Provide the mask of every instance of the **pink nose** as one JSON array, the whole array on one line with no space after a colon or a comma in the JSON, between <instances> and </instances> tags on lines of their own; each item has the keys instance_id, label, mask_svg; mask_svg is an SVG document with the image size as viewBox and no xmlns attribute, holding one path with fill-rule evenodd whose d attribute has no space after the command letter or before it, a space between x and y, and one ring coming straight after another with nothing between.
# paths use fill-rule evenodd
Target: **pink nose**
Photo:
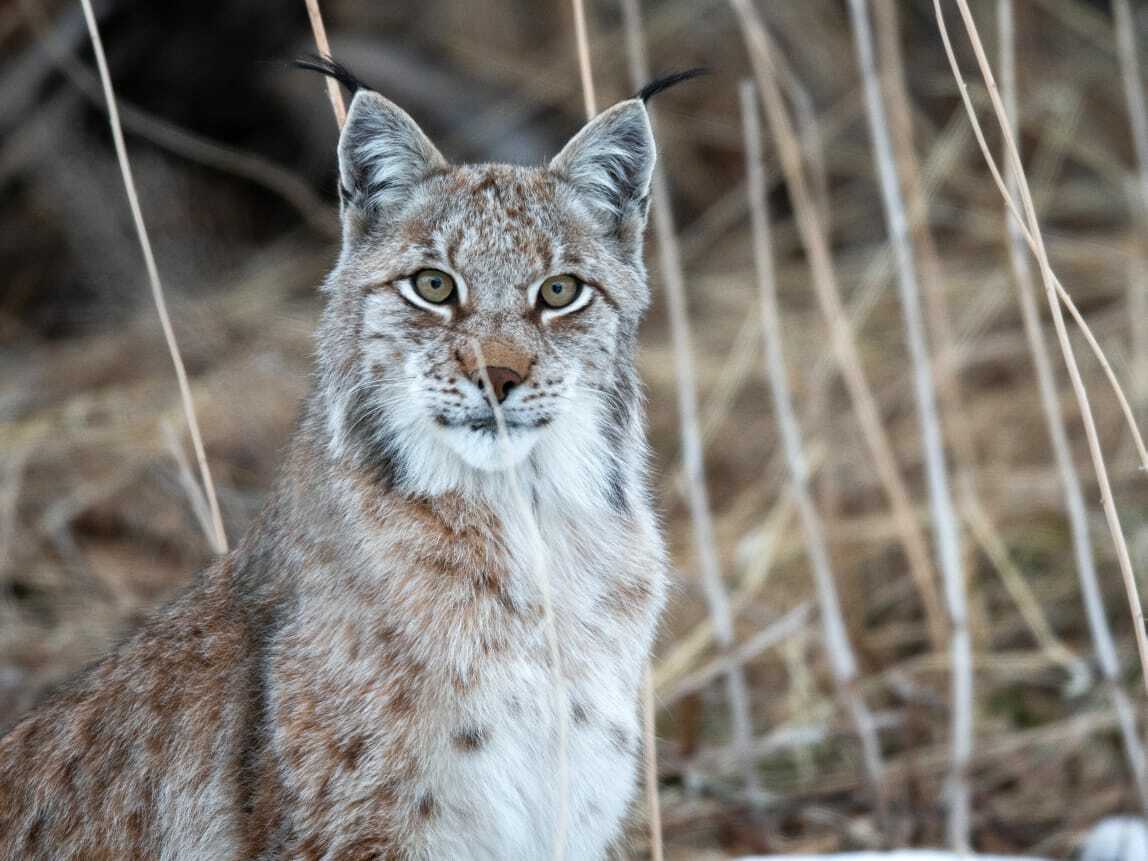
<instances>
[{"instance_id":1,"label":"pink nose","mask_svg":"<svg viewBox=\"0 0 1148 861\"><path fill-rule=\"evenodd\" d=\"M502 403L514 387L522 383L523 377L513 369L497 366L486 366L484 375L489 379L492 390L497 402ZM483 384L483 375L476 373L473 381L481 388Z\"/></svg>"}]
</instances>

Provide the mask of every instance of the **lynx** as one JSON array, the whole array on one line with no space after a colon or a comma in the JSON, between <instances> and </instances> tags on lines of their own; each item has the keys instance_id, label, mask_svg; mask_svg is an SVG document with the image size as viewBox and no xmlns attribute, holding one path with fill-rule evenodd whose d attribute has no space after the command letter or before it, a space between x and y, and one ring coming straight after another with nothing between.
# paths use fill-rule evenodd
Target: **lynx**
<instances>
[{"instance_id":1,"label":"lynx","mask_svg":"<svg viewBox=\"0 0 1148 861\"><path fill-rule=\"evenodd\" d=\"M265 508L240 543L122 645L0 738L0 857L7 859L484 859L601 858L615 846L635 790L640 685L665 592L667 560L647 488L643 404L635 369L636 328L650 299L641 252L655 147L644 99L685 75L663 80L591 119L546 167L449 165L408 114L332 62L307 64L342 81L354 95L338 146L343 242L338 262L326 281L313 384L283 466ZM547 642L549 605L562 659L554 668ZM568 824L564 846L554 846L561 796ZM564 772L559 763L561 725L567 727Z\"/></svg>"}]
</instances>

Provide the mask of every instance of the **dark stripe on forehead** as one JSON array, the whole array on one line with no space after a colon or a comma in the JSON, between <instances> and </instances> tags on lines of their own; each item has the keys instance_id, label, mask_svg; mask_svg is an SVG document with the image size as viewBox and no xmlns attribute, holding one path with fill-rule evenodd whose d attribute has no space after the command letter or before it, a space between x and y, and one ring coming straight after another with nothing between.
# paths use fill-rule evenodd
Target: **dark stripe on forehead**
<instances>
[{"instance_id":1,"label":"dark stripe on forehead","mask_svg":"<svg viewBox=\"0 0 1148 861\"><path fill-rule=\"evenodd\" d=\"M457 260L457 256L463 237L463 228L456 229L447 244L445 251L447 263L456 271L460 271L460 267Z\"/></svg>"},{"instance_id":2,"label":"dark stripe on forehead","mask_svg":"<svg viewBox=\"0 0 1148 861\"><path fill-rule=\"evenodd\" d=\"M499 185L492 172L487 172L478 183L472 187L472 193L477 195L489 192L493 194L495 198L501 202L501 197Z\"/></svg>"}]
</instances>

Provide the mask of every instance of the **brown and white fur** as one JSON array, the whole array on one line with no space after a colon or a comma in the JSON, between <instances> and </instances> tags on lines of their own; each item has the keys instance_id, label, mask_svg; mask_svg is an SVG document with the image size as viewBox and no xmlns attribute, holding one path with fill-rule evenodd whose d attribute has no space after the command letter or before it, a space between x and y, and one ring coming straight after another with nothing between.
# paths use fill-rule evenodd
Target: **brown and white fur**
<instances>
[{"instance_id":1,"label":"brown and white fur","mask_svg":"<svg viewBox=\"0 0 1148 861\"><path fill-rule=\"evenodd\" d=\"M408 115L374 91L357 91L339 145L345 243L326 284L314 383L281 474L262 514L240 543L132 638L0 738L0 859L483 859L600 858L616 840L635 792L640 682L664 596L666 560L646 485L643 407L634 366L637 326L649 299L641 247L655 146L642 98L622 102L592 120L547 167L449 166ZM553 846L559 803L559 725L538 565L549 580L568 709L568 826L565 847ZM508 440L501 446L476 359L511 370L522 380L502 402ZM434 306L412 291L412 274L428 266L451 274L459 286L456 305ZM536 296L542 279L565 272L587 285L568 311L542 310ZM532 529L541 531L542 557L532 551Z\"/></svg>"}]
</instances>

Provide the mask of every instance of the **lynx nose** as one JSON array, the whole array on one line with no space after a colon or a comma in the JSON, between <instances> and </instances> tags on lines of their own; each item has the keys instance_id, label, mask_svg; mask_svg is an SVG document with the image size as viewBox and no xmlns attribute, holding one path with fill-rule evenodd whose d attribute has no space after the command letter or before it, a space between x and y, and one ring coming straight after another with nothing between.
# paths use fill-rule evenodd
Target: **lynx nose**
<instances>
[{"instance_id":1,"label":"lynx nose","mask_svg":"<svg viewBox=\"0 0 1148 861\"><path fill-rule=\"evenodd\" d=\"M489 380L494 396L499 403L503 403L512 389L522 383L523 379L521 375L512 369L498 366L486 366L485 375ZM482 389L484 381L482 374L476 374L474 382Z\"/></svg>"},{"instance_id":2,"label":"lynx nose","mask_svg":"<svg viewBox=\"0 0 1148 861\"><path fill-rule=\"evenodd\" d=\"M474 385L483 388L483 368L491 386L492 394L499 404L504 402L514 387L523 384L530 372L534 357L528 352L508 342L495 339L472 341L456 350L455 356L461 370Z\"/></svg>"}]
</instances>

